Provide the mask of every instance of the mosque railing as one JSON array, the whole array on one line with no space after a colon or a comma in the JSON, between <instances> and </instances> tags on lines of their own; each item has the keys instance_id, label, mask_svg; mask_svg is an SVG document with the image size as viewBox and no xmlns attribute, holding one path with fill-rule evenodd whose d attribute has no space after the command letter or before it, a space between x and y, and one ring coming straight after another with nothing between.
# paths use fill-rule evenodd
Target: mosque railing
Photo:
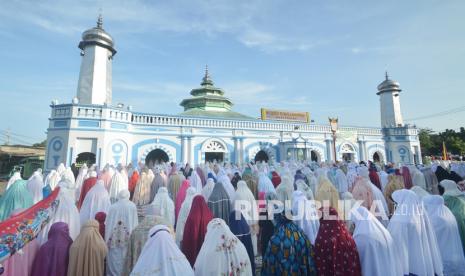
<instances>
[{"instance_id":1,"label":"mosque railing","mask_svg":"<svg viewBox=\"0 0 465 276\"><path fill-rule=\"evenodd\" d=\"M215 118L189 117L177 115L163 115L134 112L120 108L102 105L63 104L52 106L52 119L59 118L87 118L114 121L135 125L193 127L217 128L230 129L257 130L280 132L306 132L330 134L331 130L329 125L323 125L292 122L270 121L264 121L256 119L227 119ZM339 131L355 132L359 135L370 135L379 136L383 134L380 128L359 127L340 127Z\"/></svg>"}]
</instances>

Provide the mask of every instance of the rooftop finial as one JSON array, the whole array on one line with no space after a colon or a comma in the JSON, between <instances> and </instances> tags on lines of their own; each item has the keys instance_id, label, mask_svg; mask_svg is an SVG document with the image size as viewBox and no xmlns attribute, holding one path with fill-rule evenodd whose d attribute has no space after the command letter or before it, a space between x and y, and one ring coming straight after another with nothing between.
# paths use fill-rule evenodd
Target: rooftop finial
<instances>
[{"instance_id":1,"label":"rooftop finial","mask_svg":"<svg viewBox=\"0 0 465 276\"><path fill-rule=\"evenodd\" d=\"M387 70L385 72L385 79L388 80L389 78L389 76Z\"/></svg>"},{"instance_id":2,"label":"rooftop finial","mask_svg":"<svg viewBox=\"0 0 465 276\"><path fill-rule=\"evenodd\" d=\"M204 78L209 78L210 76L209 77L208 65L205 65L205 74Z\"/></svg>"},{"instance_id":3,"label":"rooftop finial","mask_svg":"<svg viewBox=\"0 0 465 276\"><path fill-rule=\"evenodd\" d=\"M205 74L202 81L201 85L213 85L213 82L209 74L208 67L208 65L206 65L205 68Z\"/></svg>"},{"instance_id":4,"label":"rooftop finial","mask_svg":"<svg viewBox=\"0 0 465 276\"><path fill-rule=\"evenodd\" d=\"M103 18L101 13L100 11L98 18L97 24L97 28L98 28L102 29L103 25Z\"/></svg>"}]
</instances>

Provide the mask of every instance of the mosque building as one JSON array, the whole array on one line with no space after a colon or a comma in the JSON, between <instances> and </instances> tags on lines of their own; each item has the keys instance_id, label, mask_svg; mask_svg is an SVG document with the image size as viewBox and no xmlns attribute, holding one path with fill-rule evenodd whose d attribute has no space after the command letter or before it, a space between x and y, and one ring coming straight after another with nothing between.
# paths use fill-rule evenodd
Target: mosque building
<instances>
[{"instance_id":1,"label":"mosque building","mask_svg":"<svg viewBox=\"0 0 465 276\"><path fill-rule=\"evenodd\" d=\"M112 103L112 60L116 53L113 39L103 28L102 17L98 18L97 27L84 31L80 45L82 59L76 97L69 103L60 104L56 101L52 101L47 138L45 169L50 170L62 163L68 166L74 163L94 162L99 166L144 162L149 165L162 161L195 164L214 160L241 164L252 161L278 162L284 160L312 160L317 162L338 160L391 162L409 164L422 162L417 128L403 123L400 105L400 85L387 77L378 87L381 110L381 128L358 127L322 125L311 122L307 112L293 112L262 109L261 119L253 118L233 111L233 103L221 88L216 87L207 69L199 87L191 90L190 97L186 97L180 104L185 110L178 115L156 114L133 111L131 107Z\"/></svg>"}]
</instances>

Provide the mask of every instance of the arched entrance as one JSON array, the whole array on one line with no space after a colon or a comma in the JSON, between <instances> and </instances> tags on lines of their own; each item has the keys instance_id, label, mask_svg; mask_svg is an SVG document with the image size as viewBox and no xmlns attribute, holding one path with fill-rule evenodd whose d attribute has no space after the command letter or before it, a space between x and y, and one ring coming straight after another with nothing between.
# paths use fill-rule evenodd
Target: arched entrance
<instances>
[{"instance_id":1,"label":"arched entrance","mask_svg":"<svg viewBox=\"0 0 465 276\"><path fill-rule=\"evenodd\" d=\"M269 157L267 153L263 150L259 150L255 156L254 161L257 162L267 162L269 161Z\"/></svg>"},{"instance_id":2,"label":"arched entrance","mask_svg":"<svg viewBox=\"0 0 465 276\"><path fill-rule=\"evenodd\" d=\"M316 151L312 150L310 152L311 161L316 162L320 162L320 157L318 153Z\"/></svg>"},{"instance_id":3,"label":"arched entrance","mask_svg":"<svg viewBox=\"0 0 465 276\"><path fill-rule=\"evenodd\" d=\"M217 140L207 140L202 147L202 151L204 155L204 158L205 162L222 162L224 161L226 152L227 152L226 147L223 143Z\"/></svg>"},{"instance_id":4,"label":"arched entrance","mask_svg":"<svg viewBox=\"0 0 465 276\"><path fill-rule=\"evenodd\" d=\"M355 161L355 150L353 146L349 144L345 144L340 147L340 152L342 155L342 160L349 162Z\"/></svg>"},{"instance_id":5,"label":"arched entrance","mask_svg":"<svg viewBox=\"0 0 465 276\"><path fill-rule=\"evenodd\" d=\"M76 160L76 166L79 167L85 164L89 167L96 163L96 156L94 153L90 152L83 152L79 154L78 153Z\"/></svg>"},{"instance_id":6,"label":"arched entrance","mask_svg":"<svg viewBox=\"0 0 465 276\"><path fill-rule=\"evenodd\" d=\"M375 152L373 155L373 162L376 163L380 163L381 159L381 158L378 152Z\"/></svg>"},{"instance_id":7,"label":"arched entrance","mask_svg":"<svg viewBox=\"0 0 465 276\"><path fill-rule=\"evenodd\" d=\"M157 149L150 151L146 157L145 162L146 165L150 168L152 168L154 165L164 163L169 162L169 158L167 153L164 150L160 149Z\"/></svg>"}]
</instances>

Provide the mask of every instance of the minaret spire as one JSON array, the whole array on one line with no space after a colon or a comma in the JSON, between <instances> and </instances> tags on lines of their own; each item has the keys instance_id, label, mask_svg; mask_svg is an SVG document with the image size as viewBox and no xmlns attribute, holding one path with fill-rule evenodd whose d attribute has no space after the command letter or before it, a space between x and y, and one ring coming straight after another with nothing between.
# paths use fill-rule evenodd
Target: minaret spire
<instances>
[{"instance_id":1,"label":"minaret spire","mask_svg":"<svg viewBox=\"0 0 465 276\"><path fill-rule=\"evenodd\" d=\"M386 69L385 74L385 79L388 80L389 78L388 72Z\"/></svg>"},{"instance_id":2,"label":"minaret spire","mask_svg":"<svg viewBox=\"0 0 465 276\"><path fill-rule=\"evenodd\" d=\"M205 67L205 73L201 84L202 86L209 85L213 86L213 82L209 73L208 66L207 64Z\"/></svg>"},{"instance_id":3,"label":"minaret spire","mask_svg":"<svg viewBox=\"0 0 465 276\"><path fill-rule=\"evenodd\" d=\"M101 13L100 12L98 17L97 24L97 28L102 29L103 29L103 18Z\"/></svg>"}]
</instances>

